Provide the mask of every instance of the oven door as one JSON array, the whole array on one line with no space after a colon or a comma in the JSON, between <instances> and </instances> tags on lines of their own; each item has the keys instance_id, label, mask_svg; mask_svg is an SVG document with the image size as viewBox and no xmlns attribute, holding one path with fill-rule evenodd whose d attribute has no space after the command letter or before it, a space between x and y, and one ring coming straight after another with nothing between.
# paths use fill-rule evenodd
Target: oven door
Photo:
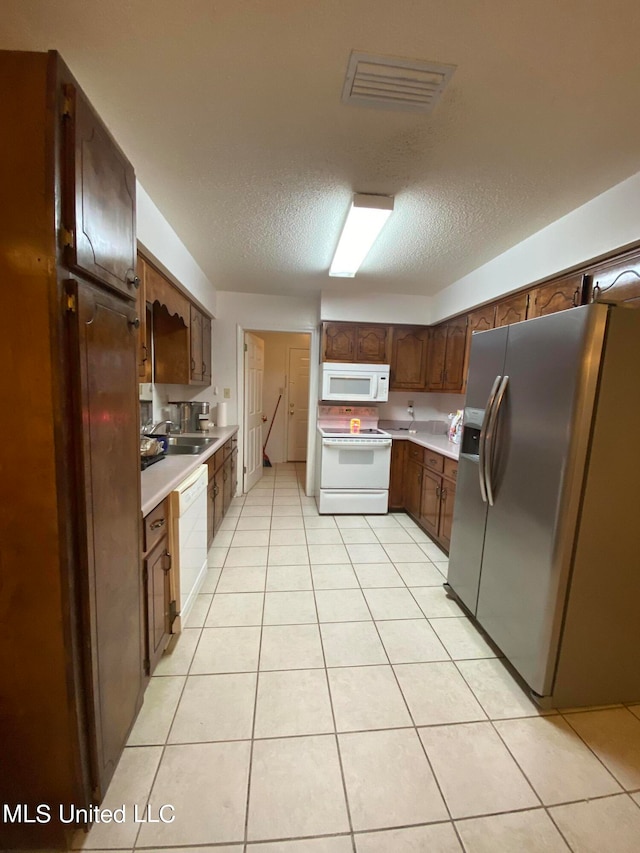
<instances>
[{"instance_id":1,"label":"oven door","mask_svg":"<svg viewBox=\"0 0 640 853\"><path fill-rule=\"evenodd\" d=\"M391 439L345 439L324 437L322 441L322 451L320 485L320 489L388 489L390 473Z\"/></svg>"}]
</instances>

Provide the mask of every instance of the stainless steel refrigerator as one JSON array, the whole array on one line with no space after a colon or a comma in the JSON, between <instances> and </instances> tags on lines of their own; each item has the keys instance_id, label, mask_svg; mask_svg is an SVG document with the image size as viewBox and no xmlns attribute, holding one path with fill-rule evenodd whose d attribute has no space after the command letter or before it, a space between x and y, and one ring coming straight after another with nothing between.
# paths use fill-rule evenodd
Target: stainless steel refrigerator
<instances>
[{"instance_id":1,"label":"stainless steel refrigerator","mask_svg":"<svg viewBox=\"0 0 640 853\"><path fill-rule=\"evenodd\" d=\"M640 700L640 369L640 311L599 304L592 304L473 335L447 585L508 660L542 706L553 707Z\"/></svg>"}]
</instances>

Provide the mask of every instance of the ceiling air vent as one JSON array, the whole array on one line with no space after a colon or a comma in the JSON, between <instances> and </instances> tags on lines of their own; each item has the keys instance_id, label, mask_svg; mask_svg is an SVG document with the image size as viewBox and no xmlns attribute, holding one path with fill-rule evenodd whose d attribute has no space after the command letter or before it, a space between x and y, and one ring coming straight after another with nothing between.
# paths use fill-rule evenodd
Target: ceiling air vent
<instances>
[{"instance_id":1,"label":"ceiling air vent","mask_svg":"<svg viewBox=\"0 0 640 853\"><path fill-rule=\"evenodd\" d=\"M352 52L347 71L342 97L343 103L383 109L428 113L433 110L455 70L456 66L422 61Z\"/></svg>"}]
</instances>

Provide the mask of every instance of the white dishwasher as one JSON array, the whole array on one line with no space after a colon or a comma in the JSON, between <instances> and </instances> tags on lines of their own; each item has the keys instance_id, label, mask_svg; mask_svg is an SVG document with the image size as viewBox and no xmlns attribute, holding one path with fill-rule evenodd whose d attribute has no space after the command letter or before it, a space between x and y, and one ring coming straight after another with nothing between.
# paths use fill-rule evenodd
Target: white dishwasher
<instances>
[{"instance_id":1,"label":"white dishwasher","mask_svg":"<svg viewBox=\"0 0 640 853\"><path fill-rule=\"evenodd\" d=\"M188 622L189 615L206 575L207 569L207 499L208 469L207 465L200 465L171 493L170 498L172 524L170 542L171 552L177 564L174 574L176 585L173 596L179 604L179 620L176 625L177 631Z\"/></svg>"}]
</instances>

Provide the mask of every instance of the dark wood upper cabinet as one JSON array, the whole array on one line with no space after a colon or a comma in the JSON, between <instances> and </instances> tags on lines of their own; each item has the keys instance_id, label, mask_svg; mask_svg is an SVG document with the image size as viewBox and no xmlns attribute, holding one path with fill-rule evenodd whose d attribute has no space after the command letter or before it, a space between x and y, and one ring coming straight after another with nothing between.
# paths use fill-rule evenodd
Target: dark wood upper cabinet
<instances>
[{"instance_id":1,"label":"dark wood upper cabinet","mask_svg":"<svg viewBox=\"0 0 640 853\"><path fill-rule=\"evenodd\" d=\"M135 299L137 286L136 261L135 174L133 168L83 94L74 84L68 82L64 87L63 127L64 145L63 244L65 248L65 260L71 269L78 271L128 297Z\"/></svg>"},{"instance_id":2,"label":"dark wood upper cabinet","mask_svg":"<svg viewBox=\"0 0 640 853\"><path fill-rule=\"evenodd\" d=\"M464 363L466 347L467 325L467 316L455 318L447 323L447 337L444 375L442 389L447 392L461 392L464 381Z\"/></svg>"},{"instance_id":3,"label":"dark wood upper cabinet","mask_svg":"<svg viewBox=\"0 0 640 853\"><path fill-rule=\"evenodd\" d=\"M427 379L427 359L429 340L428 328L423 326L410 327L396 326L393 329L393 335L390 378L390 390L425 390Z\"/></svg>"},{"instance_id":4,"label":"dark wood upper cabinet","mask_svg":"<svg viewBox=\"0 0 640 853\"><path fill-rule=\"evenodd\" d=\"M443 389L447 336L447 328L446 324L440 324L430 329L429 335L427 377L427 386L429 391L439 391Z\"/></svg>"},{"instance_id":5,"label":"dark wood upper cabinet","mask_svg":"<svg viewBox=\"0 0 640 853\"><path fill-rule=\"evenodd\" d=\"M211 319L203 315L202 322L202 359L203 363L202 370L202 380L204 385L210 385L212 377L212 356Z\"/></svg>"},{"instance_id":6,"label":"dark wood upper cabinet","mask_svg":"<svg viewBox=\"0 0 640 853\"><path fill-rule=\"evenodd\" d=\"M580 274L574 274L539 286L530 291L529 308L527 318L543 316L579 306L583 300L583 282L584 276Z\"/></svg>"},{"instance_id":7,"label":"dark wood upper cabinet","mask_svg":"<svg viewBox=\"0 0 640 853\"><path fill-rule=\"evenodd\" d=\"M587 281L589 301L595 302L600 301L622 303L629 307L640 308L640 253L636 252L621 260L604 262L588 272Z\"/></svg>"},{"instance_id":8,"label":"dark wood upper cabinet","mask_svg":"<svg viewBox=\"0 0 640 853\"><path fill-rule=\"evenodd\" d=\"M356 335L356 362L376 364L388 364L390 360L390 348L391 330L389 326L364 325L358 325Z\"/></svg>"},{"instance_id":9,"label":"dark wood upper cabinet","mask_svg":"<svg viewBox=\"0 0 640 853\"><path fill-rule=\"evenodd\" d=\"M466 386L468 374L470 351L473 333L488 330L494 328L495 318L495 304L489 304L473 311L467 315L467 330L465 348L464 369L463 367L464 379L462 388L463 394L466 390Z\"/></svg>"},{"instance_id":10,"label":"dark wood upper cabinet","mask_svg":"<svg viewBox=\"0 0 640 853\"><path fill-rule=\"evenodd\" d=\"M527 312L529 301L529 292L522 292L503 300L499 301L496 305L495 321L494 325L496 328L525 320L527 317Z\"/></svg>"},{"instance_id":11,"label":"dark wood upper cabinet","mask_svg":"<svg viewBox=\"0 0 640 853\"><path fill-rule=\"evenodd\" d=\"M355 361L356 343L356 324L336 323L327 322L323 324L322 361L351 362Z\"/></svg>"},{"instance_id":12,"label":"dark wood upper cabinet","mask_svg":"<svg viewBox=\"0 0 640 853\"><path fill-rule=\"evenodd\" d=\"M202 329L202 322L203 318L201 312L191 304L190 309L190 383L201 383L203 380L203 352Z\"/></svg>"}]
</instances>

